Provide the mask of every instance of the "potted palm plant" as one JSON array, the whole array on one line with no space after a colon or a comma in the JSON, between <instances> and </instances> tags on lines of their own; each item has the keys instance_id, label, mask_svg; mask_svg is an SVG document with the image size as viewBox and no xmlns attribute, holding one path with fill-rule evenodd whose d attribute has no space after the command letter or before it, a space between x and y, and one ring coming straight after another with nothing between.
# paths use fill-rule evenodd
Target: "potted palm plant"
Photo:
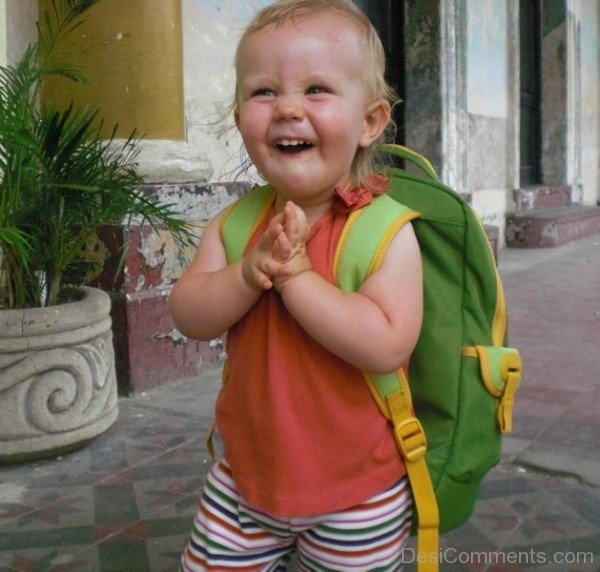
<instances>
[{"instance_id":1,"label":"potted palm plant","mask_svg":"<svg viewBox=\"0 0 600 572\"><path fill-rule=\"evenodd\" d=\"M55 75L84 84L85 76L60 54L60 42L81 23L82 15L99 0L51 0L50 8L38 22L38 40L30 45L17 65L0 68L0 463L57 453L78 447L109 427L117 417L117 392L110 315L110 299L106 293L87 286L95 267L85 248L101 226L113 222L144 222L170 230L181 247L190 243L192 236L189 226L176 213L174 205L159 204L140 190L141 181L136 171L137 141L134 136L121 143L100 138L101 125L94 109L72 105L59 111L42 98L44 81Z\"/></svg>"}]
</instances>

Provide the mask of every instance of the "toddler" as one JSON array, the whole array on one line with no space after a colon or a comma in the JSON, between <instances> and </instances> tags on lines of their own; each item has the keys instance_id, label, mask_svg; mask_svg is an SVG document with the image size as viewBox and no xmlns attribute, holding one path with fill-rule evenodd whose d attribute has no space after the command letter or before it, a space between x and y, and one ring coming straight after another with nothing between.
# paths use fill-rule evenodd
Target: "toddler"
<instances>
[{"instance_id":1,"label":"toddler","mask_svg":"<svg viewBox=\"0 0 600 572\"><path fill-rule=\"evenodd\" d=\"M188 337L207 341L227 333L227 376L216 405L216 423L223 441L224 455L210 470L182 563L183 570L285 570L292 553L297 552L297 570L400 570L403 547L411 525L411 494L390 424L380 413L361 372L390 372L405 366L416 343L422 320L422 278L419 248L409 222L393 238L380 267L354 292L343 292L333 282L333 255L348 216L386 190L387 178L373 172L372 155L390 123L392 92L384 80L385 59L382 45L367 17L349 0L280 0L260 11L241 37L235 58L236 84L234 118L248 155L262 177L274 188L273 203L254 231L242 259L228 264L220 230L222 212L207 225L193 262L172 290L168 304L178 329Z\"/></svg>"}]
</instances>

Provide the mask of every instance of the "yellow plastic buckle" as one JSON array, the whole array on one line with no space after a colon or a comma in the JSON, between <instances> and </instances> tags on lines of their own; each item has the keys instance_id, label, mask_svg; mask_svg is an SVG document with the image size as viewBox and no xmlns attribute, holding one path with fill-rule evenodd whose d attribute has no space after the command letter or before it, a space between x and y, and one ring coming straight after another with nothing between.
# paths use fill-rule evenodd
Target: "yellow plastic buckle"
<instances>
[{"instance_id":1,"label":"yellow plastic buckle","mask_svg":"<svg viewBox=\"0 0 600 572\"><path fill-rule=\"evenodd\" d=\"M412 417L397 423L394 427L394 433L395 439L404 459L409 462L415 462L423 458L427 450L425 433L419 419Z\"/></svg>"},{"instance_id":2,"label":"yellow plastic buckle","mask_svg":"<svg viewBox=\"0 0 600 572\"><path fill-rule=\"evenodd\" d=\"M514 397L521 381L522 361L519 354L509 354L502 360L502 377L505 383L504 390L498 406L498 422L502 433L508 433L512 431L512 418L514 402Z\"/></svg>"}]
</instances>

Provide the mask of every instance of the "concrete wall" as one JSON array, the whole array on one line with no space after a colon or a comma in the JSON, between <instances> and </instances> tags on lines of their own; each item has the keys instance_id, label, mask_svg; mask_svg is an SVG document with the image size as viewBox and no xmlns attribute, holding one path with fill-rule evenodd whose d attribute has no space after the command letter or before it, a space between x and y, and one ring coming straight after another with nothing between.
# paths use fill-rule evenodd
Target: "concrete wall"
<instances>
[{"instance_id":1,"label":"concrete wall","mask_svg":"<svg viewBox=\"0 0 600 572\"><path fill-rule=\"evenodd\" d=\"M581 152L581 167L582 203L589 205L595 205L600 198L600 5L597 0L582 0L581 5L581 69L580 73L581 81L581 121L582 125L580 146Z\"/></svg>"},{"instance_id":2,"label":"concrete wall","mask_svg":"<svg viewBox=\"0 0 600 572\"><path fill-rule=\"evenodd\" d=\"M405 58L406 62L405 97L405 137L407 146L428 157L437 172L441 172L443 162L441 125L442 101L440 94L441 68L439 64L440 38L440 14L438 2L408 2L405 11Z\"/></svg>"},{"instance_id":3,"label":"concrete wall","mask_svg":"<svg viewBox=\"0 0 600 572\"><path fill-rule=\"evenodd\" d=\"M568 182L567 165L568 109L568 60L567 56L568 40L567 15L565 2L561 0L542 0L541 37L541 95L542 151L541 161L542 183L549 185L560 185Z\"/></svg>"},{"instance_id":4,"label":"concrete wall","mask_svg":"<svg viewBox=\"0 0 600 572\"><path fill-rule=\"evenodd\" d=\"M5 0L0 0L0 66L7 66L7 40L6 35L7 31L6 12L6 4Z\"/></svg>"},{"instance_id":5,"label":"concrete wall","mask_svg":"<svg viewBox=\"0 0 600 572\"><path fill-rule=\"evenodd\" d=\"M483 221L500 227L502 237L506 208L506 197L510 182L507 171L508 159L507 155L509 136L508 110L510 106L508 85L508 15L506 1L478 0L474 2L467 2L466 63L466 100L468 120L467 169L467 189L472 195L473 205L482 217Z\"/></svg>"},{"instance_id":6,"label":"concrete wall","mask_svg":"<svg viewBox=\"0 0 600 572\"><path fill-rule=\"evenodd\" d=\"M207 166L206 181L211 182L232 180L241 162L240 154L241 142L233 126L231 107L234 91L233 58L238 39L247 23L257 10L271 2L264 0L182 0L182 9L184 37L184 76L186 135L190 147L199 151L199 159L205 161Z\"/></svg>"},{"instance_id":7,"label":"concrete wall","mask_svg":"<svg viewBox=\"0 0 600 572\"><path fill-rule=\"evenodd\" d=\"M35 23L37 19L37 0L4 0L6 11L6 47L7 63L10 65L16 63L20 58L29 43L35 39L36 35L36 30Z\"/></svg>"}]
</instances>

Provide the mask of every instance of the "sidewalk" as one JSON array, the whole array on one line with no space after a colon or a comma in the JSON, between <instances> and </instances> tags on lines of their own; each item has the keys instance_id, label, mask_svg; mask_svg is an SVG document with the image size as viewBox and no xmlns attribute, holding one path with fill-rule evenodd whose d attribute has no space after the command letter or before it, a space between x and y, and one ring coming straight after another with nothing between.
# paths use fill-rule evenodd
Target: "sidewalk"
<instances>
[{"instance_id":1,"label":"sidewalk","mask_svg":"<svg viewBox=\"0 0 600 572\"><path fill-rule=\"evenodd\" d=\"M513 434L506 438L503 461L485 479L474 516L466 525L442 537L444 571L596 571L600 569L600 460L598 440L600 421L600 235L550 250L503 250L500 254L500 269L504 280L510 316L511 344L519 348L524 358L524 377L517 401ZM120 400L120 417L112 428L85 448L62 458L9 467L0 467L0 571L120 571L127 572L164 571L173 569L189 532L198 495L210 462L203 443L212 421L212 409L218 385L218 371Z\"/></svg>"}]
</instances>

